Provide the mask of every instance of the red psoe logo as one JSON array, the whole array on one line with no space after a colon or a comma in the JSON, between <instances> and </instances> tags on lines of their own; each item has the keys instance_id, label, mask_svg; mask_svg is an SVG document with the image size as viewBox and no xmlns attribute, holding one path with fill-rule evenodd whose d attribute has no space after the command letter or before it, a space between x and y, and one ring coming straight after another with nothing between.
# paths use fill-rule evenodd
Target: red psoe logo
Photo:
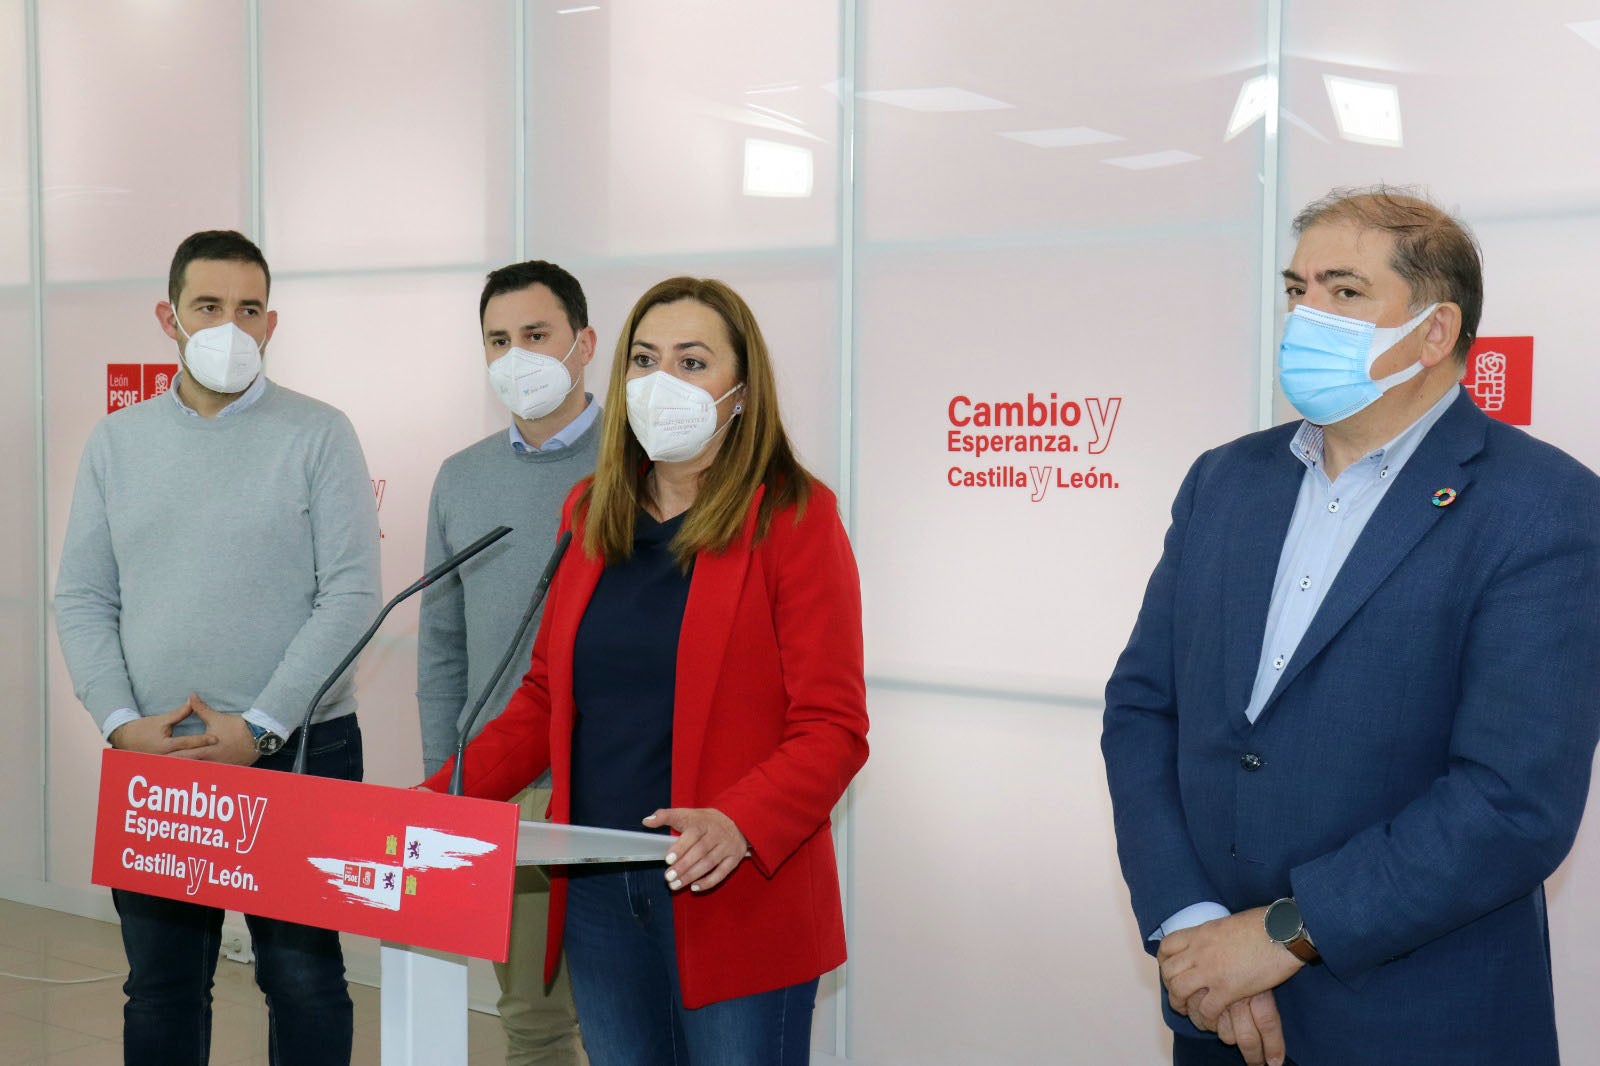
<instances>
[{"instance_id":1,"label":"red psoe logo","mask_svg":"<svg viewBox=\"0 0 1600 1066\"><path fill-rule=\"evenodd\" d=\"M107 364L107 413L138 403L143 398L142 369L141 364Z\"/></svg>"},{"instance_id":2,"label":"red psoe logo","mask_svg":"<svg viewBox=\"0 0 1600 1066\"><path fill-rule=\"evenodd\" d=\"M148 399L166 393L177 376L178 368L177 364L143 364L143 398Z\"/></svg>"},{"instance_id":3,"label":"red psoe logo","mask_svg":"<svg viewBox=\"0 0 1600 1066\"><path fill-rule=\"evenodd\" d=\"M1533 336L1515 337L1479 337L1469 352L1462 386L1486 414L1509 424L1525 426L1531 423Z\"/></svg>"},{"instance_id":4,"label":"red psoe logo","mask_svg":"<svg viewBox=\"0 0 1600 1066\"><path fill-rule=\"evenodd\" d=\"M107 364L107 414L145 400L160 395L170 388L178 373L178 364Z\"/></svg>"}]
</instances>

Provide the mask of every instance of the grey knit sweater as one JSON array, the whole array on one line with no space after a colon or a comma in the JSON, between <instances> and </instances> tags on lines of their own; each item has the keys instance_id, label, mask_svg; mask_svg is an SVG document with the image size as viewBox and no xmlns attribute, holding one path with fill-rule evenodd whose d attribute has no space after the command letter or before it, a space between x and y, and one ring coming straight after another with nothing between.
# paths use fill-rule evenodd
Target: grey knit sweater
<instances>
[{"instance_id":1,"label":"grey knit sweater","mask_svg":"<svg viewBox=\"0 0 1600 1066\"><path fill-rule=\"evenodd\" d=\"M602 419L598 419L569 446L551 451L515 451L504 428L444 461L432 490L425 559L429 568L500 524L511 526L515 531L424 591L419 627L418 696L425 773L433 774L453 752L461 718L502 658L534 590L534 586L555 543L563 501L575 484L594 471ZM533 624L475 726L479 729L501 711L527 669L538 622Z\"/></svg>"},{"instance_id":2,"label":"grey knit sweater","mask_svg":"<svg viewBox=\"0 0 1600 1066\"><path fill-rule=\"evenodd\" d=\"M82 456L55 591L57 631L76 694L100 726L117 709L151 715L173 710L195 691L216 709L238 713L257 707L292 729L316 689L375 616L380 594L378 529L374 496L361 449L350 421L333 407L268 382L261 398L242 411L213 419L198 418L164 395L110 414L94 428ZM354 712L353 686L347 674L318 707L317 722ZM203 725L192 716L177 731L201 732Z\"/></svg>"}]
</instances>

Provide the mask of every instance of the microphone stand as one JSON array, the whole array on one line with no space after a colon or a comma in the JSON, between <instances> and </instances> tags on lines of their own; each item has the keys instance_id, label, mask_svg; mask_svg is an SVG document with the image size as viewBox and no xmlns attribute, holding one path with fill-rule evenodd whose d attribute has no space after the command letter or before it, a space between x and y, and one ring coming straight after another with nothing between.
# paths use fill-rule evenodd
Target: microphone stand
<instances>
[{"instance_id":1,"label":"microphone stand","mask_svg":"<svg viewBox=\"0 0 1600 1066\"><path fill-rule=\"evenodd\" d=\"M497 667L481 691L459 732L448 794L458 796L463 794L464 774L463 770L464 750L473 725L520 647L533 618L543 601L554 574L572 539L571 529L562 533L552 554L548 560L514 637Z\"/></svg>"},{"instance_id":2,"label":"microphone stand","mask_svg":"<svg viewBox=\"0 0 1600 1066\"><path fill-rule=\"evenodd\" d=\"M499 526L458 553L427 572L419 579L388 602L382 609L366 631L315 693L306 709L299 730L302 739L293 764L293 773L303 774L306 770L308 750L308 735L313 715L321 700L365 647L392 609L401 602L453 570L512 531L511 527Z\"/></svg>"}]
</instances>

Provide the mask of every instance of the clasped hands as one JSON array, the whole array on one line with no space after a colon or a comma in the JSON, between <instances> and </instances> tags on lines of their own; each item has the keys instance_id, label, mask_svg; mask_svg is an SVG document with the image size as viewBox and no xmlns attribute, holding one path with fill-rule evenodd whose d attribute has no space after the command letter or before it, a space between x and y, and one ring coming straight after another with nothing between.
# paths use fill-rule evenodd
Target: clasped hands
<instances>
[{"instance_id":1,"label":"clasped hands","mask_svg":"<svg viewBox=\"0 0 1600 1066\"><path fill-rule=\"evenodd\" d=\"M1161 941L1157 956L1162 982L1174 1011L1188 1017L1198 1028L1216 1032L1223 1041L1238 1048L1250 1066L1281 1066L1286 1056L1283 1032L1272 991L1305 965L1296 956L1266 936L1263 906L1169 934Z\"/></svg>"},{"instance_id":2,"label":"clasped hands","mask_svg":"<svg viewBox=\"0 0 1600 1066\"><path fill-rule=\"evenodd\" d=\"M185 703L164 714L142 717L119 726L108 739L113 748L249 766L259 758L253 737L243 716L216 710L192 692ZM174 736L173 727L193 714L204 723L206 731L202 733Z\"/></svg>"}]
</instances>

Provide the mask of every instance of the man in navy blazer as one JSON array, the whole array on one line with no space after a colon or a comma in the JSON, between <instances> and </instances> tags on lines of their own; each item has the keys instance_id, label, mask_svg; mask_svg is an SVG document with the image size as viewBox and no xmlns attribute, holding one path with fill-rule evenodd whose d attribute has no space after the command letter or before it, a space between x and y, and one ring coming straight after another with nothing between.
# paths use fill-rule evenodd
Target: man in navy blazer
<instances>
[{"instance_id":1,"label":"man in navy blazer","mask_svg":"<svg viewBox=\"0 0 1600 1066\"><path fill-rule=\"evenodd\" d=\"M1291 311L1280 351L1280 387L1306 420L1249 435L1201 455L1185 478L1132 635L1107 686L1103 744L1122 868L1146 949L1158 956L1176 1063L1546 1065L1558 1060L1543 882L1568 853L1584 810L1600 716L1600 478L1569 456L1481 413L1457 384L1480 317L1483 287L1478 247L1463 226L1423 198L1381 188L1330 194L1296 218L1297 249L1284 277Z\"/></svg>"}]
</instances>

